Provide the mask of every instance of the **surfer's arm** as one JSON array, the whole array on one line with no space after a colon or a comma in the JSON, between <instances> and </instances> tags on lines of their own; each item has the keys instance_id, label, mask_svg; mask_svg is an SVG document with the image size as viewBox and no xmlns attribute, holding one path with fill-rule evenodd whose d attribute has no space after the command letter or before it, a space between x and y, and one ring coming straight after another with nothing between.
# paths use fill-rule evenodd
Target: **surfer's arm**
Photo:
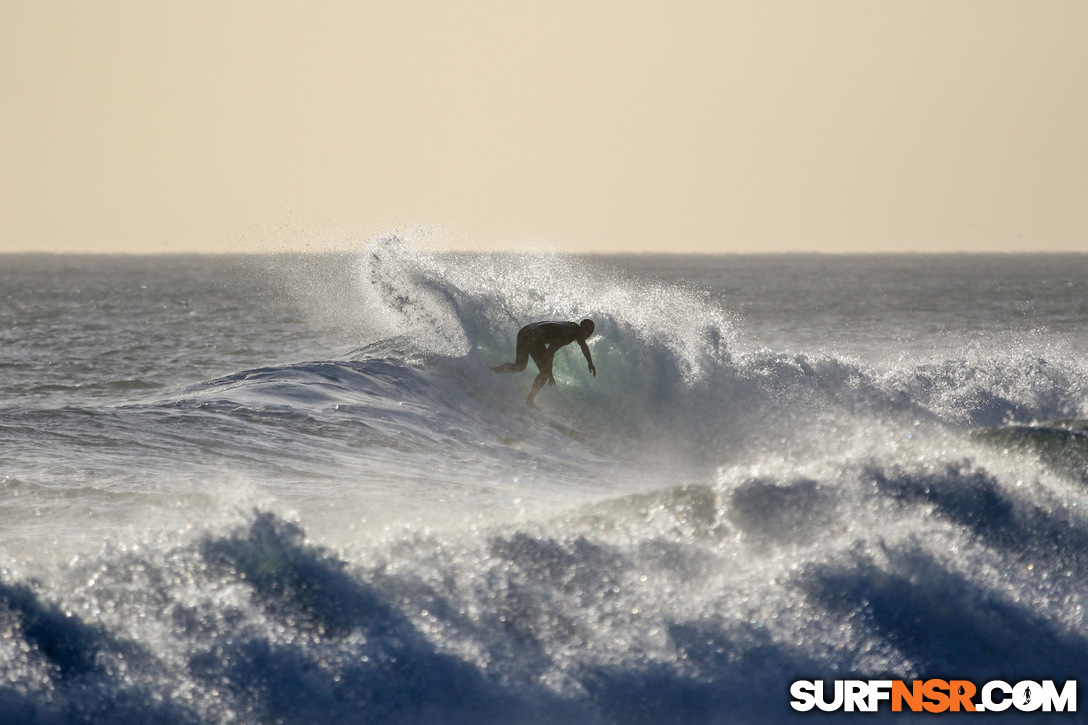
<instances>
[{"instance_id":1,"label":"surfer's arm","mask_svg":"<svg viewBox=\"0 0 1088 725\"><path fill-rule=\"evenodd\" d=\"M578 343L588 363L588 369L595 377L596 371L589 348L584 340L577 340Z\"/></svg>"}]
</instances>

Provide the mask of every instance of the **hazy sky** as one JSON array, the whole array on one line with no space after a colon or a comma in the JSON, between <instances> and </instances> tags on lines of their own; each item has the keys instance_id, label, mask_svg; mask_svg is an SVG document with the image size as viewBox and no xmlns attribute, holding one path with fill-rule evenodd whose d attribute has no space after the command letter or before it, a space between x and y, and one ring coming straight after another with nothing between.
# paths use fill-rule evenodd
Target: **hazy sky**
<instances>
[{"instance_id":1,"label":"hazy sky","mask_svg":"<svg viewBox=\"0 0 1088 725\"><path fill-rule=\"evenodd\" d=\"M0 1L0 251L248 251L360 238L421 224L460 247L492 248L544 242L570 251L1088 251L1088 3L1083 0L680 0L272 2Z\"/></svg>"}]
</instances>

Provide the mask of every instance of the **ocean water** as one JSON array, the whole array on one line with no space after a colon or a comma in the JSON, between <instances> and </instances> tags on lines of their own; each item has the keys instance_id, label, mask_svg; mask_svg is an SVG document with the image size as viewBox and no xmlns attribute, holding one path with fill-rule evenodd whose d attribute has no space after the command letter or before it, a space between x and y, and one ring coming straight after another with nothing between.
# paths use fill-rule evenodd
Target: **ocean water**
<instances>
[{"instance_id":1,"label":"ocean water","mask_svg":"<svg viewBox=\"0 0 1088 725\"><path fill-rule=\"evenodd\" d=\"M798 679L1074 680L1088 690L1088 256L569 256L554 254L439 254L387 237L348 253L239 257L0 256L0 721L7 723L761 723L811 719L915 721L911 714L794 713L789 684ZM594 378L575 345L556 355L556 386L542 389L535 412L523 404L535 372L495 376L487 366L511 360L517 328L533 320L594 318ZM1078 714L968 714L972 722L1064 721Z\"/></svg>"}]
</instances>

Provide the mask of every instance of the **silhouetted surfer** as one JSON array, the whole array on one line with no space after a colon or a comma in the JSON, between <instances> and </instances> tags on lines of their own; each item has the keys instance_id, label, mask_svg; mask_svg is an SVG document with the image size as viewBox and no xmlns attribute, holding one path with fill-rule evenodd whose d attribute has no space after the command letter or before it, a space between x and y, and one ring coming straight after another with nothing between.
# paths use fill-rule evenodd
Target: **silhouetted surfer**
<instances>
[{"instance_id":1,"label":"silhouetted surfer","mask_svg":"<svg viewBox=\"0 0 1088 725\"><path fill-rule=\"evenodd\" d=\"M555 352L560 348L572 342L578 343L588 363L589 370L595 377L596 371L586 340L594 332L594 323L586 318L581 323L545 321L532 323L520 329L517 336L516 361L492 367L493 371L500 373L520 372L525 369L530 356L540 371L533 383L531 391L526 400L530 407L537 407L533 399L546 382L554 386L555 382L552 372L552 365Z\"/></svg>"}]
</instances>

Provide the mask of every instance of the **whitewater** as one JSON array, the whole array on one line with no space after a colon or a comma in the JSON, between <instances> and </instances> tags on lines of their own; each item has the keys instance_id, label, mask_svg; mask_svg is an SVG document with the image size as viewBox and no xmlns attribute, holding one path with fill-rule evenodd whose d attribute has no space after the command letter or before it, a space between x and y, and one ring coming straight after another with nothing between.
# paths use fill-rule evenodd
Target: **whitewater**
<instances>
[{"instance_id":1,"label":"whitewater","mask_svg":"<svg viewBox=\"0 0 1088 725\"><path fill-rule=\"evenodd\" d=\"M790 684L799 679L1077 680L1082 700L1088 695L1088 444L1088 255L734 256L444 253L388 236L340 253L237 256L2 256L0 265L0 722L15 723L758 723L813 720L914 722L911 713L797 713L790 706ZM575 344L556 354L555 386L542 389L535 412L523 403L536 371L496 376L488 367L512 360L518 327L534 321L594 319L593 377ZM1068 721L1081 713L959 713L973 722Z\"/></svg>"}]
</instances>

